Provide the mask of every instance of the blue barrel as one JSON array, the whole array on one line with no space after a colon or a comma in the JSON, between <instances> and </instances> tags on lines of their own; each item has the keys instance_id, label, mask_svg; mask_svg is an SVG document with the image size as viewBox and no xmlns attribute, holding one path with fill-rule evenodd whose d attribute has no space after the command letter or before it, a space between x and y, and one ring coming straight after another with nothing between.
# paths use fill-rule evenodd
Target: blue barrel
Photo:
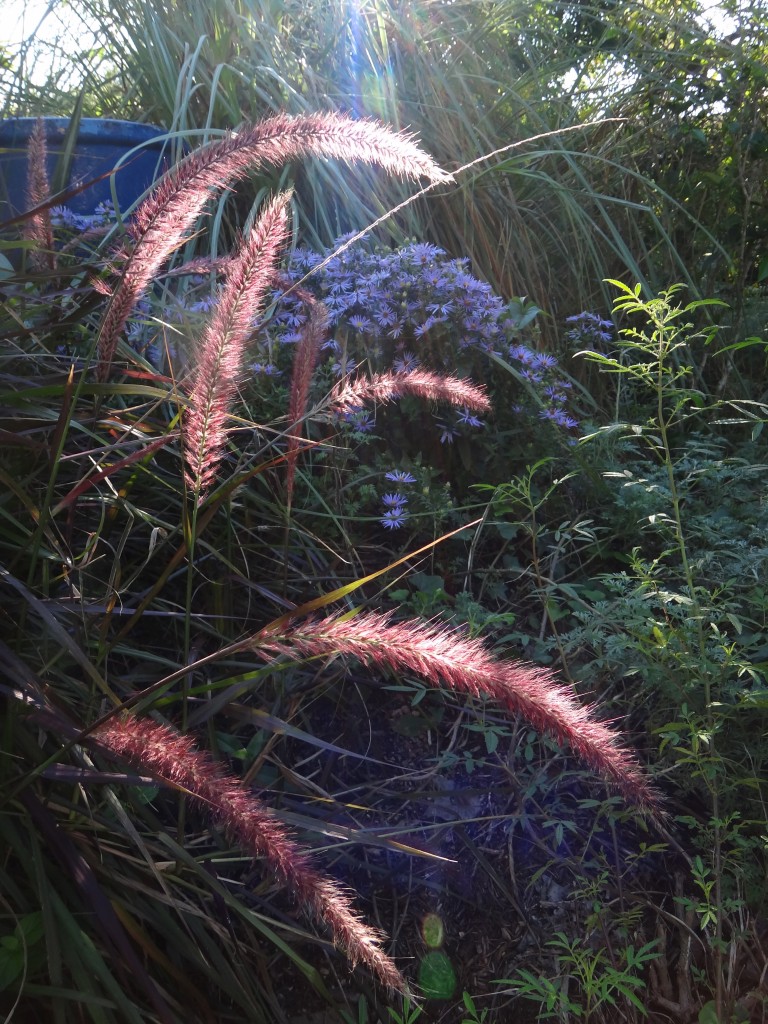
<instances>
[{"instance_id":1,"label":"blue barrel","mask_svg":"<svg viewBox=\"0 0 768 1024\"><path fill-rule=\"evenodd\" d=\"M124 211L167 169L168 155L164 150L166 131L158 126L111 119L84 118L80 121L77 139L72 156L70 175L67 188L91 182L96 177L113 171L121 158L126 158L113 175L119 210ZM0 222L26 211L27 147L36 118L24 117L0 121ZM77 214L92 214L98 205L112 199L111 176L107 176L66 200L66 206ZM51 181L63 148L69 122L67 118L45 117L48 158L47 169Z\"/></svg>"}]
</instances>

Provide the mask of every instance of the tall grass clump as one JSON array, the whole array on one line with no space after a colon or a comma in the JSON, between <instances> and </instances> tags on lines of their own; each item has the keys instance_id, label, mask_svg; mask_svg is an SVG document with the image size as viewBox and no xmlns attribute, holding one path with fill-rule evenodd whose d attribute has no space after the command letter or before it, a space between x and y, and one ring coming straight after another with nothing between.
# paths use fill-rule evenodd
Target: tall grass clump
<instances>
[{"instance_id":1,"label":"tall grass clump","mask_svg":"<svg viewBox=\"0 0 768 1024\"><path fill-rule=\"evenodd\" d=\"M304 113L337 107L413 128L440 164L453 171L483 153L494 154L434 201L416 204L388 225L393 243L407 236L429 237L454 256L467 256L500 295L525 295L558 318L611 301L603 279L637 280L658 290L671 280L728 287L755 283L760 258L757 235L738 227L760 215L765 114L760 66L764 65L765 25L758 9L745 18L736 43L713 34L698 3L676 5L673 15L648 0L637 0L618 9L576 3L543 4L535 0L398 5L388 0L332 4L312 0L299 8L269 0L219 0L190 12L157 0L76 0L84 25L97 23L117 81L123 114L156 121L196 142L252 119L252 111ZM214 230L222 232L222 252L264 189L294 186L299 200L299 232L315 248L382 213L404 198L402 187L366 172L340 187L343 176L334 167L316 166L311 171L255 180L249 198L220 198ZM621 119L581 136L550 137L511 154L496 152L508 144L608 116ZM544 322L545 339L555 340L550 322ZM726 208L727 236L718 231Z\"/></svg>"},{"instance_id":2,"label":"tall grass clump","mask_svg":"<svg viewBox=\"0 0 768 1024\"><path fill-rule=\"evenodd\" d=\"M228 257L183 262L184 245L217 194L257 167L307 157L367 163L403 177L449 184L452 179L407 136L377 122L328 113L270 117L192 152L162 180L125 228L94 248L86 236L55 243L56 269L3 283L3 399L7 412L0 470L5 485L0 567L3 579L3 843L7 852L0 867L5 958L0 982L13 1005L55 1021L286 1020L285 986L271 981L286 959L329 1006L335 1001L292 910L296 903L351 961L364 965L385 989L405 993L415 984L379 927L364 922L354 897L321 866L333 836L400 853L414 849L367 828L338 825L312 811L325 792L304 759L343 749L302 728L303 704L339 682L339 666L371 667L376 676L419 677L431 686L493 703L567 745L617 792L645 812L660 814L656 792L619 736L549 671L496 656L481 640L411 617L395 617L353 607L351 595L387 572L379 566L365 578L298 514L298 497L311 491L310 461L335 447L339 418L367 404L416 399L483 413L490 407L487 391L461 376L414 366L343 378L313 405L309 393L326 325L319 301L297 289L295 356L280 418L266 419L247 359L258 327L274 316L273 289L294 288L279 268L290 233L291 192L283 191L261 204L249 231ZM212 300L194 310L184 304L192 279L219 278ZM154 329L155 350L141 348L147 324ZM43 186L26 222L38 223ZM26 235L44 253L49 242L35 231ZM312 418L324 424L321 437L305 429ZM391 473L398 485L412 478L404 468ZM42 157L31 147L32 180ZM294 760L293 743L304 744L305 756ZM343 600L344 611L323 612ZM327 798L341 812L346 801Z\"/></svg>"}]
</instances>

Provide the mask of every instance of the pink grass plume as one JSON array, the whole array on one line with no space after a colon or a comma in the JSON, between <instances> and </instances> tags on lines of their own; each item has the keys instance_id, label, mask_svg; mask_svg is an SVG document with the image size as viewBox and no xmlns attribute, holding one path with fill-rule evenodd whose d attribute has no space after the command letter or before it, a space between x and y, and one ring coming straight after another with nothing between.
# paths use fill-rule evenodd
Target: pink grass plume
<instances>
[{"instance_id":1,"label":"pink grass plume","mask_svg":"<svg viewBox=\"0 0 768 1024\"><path fill-rule=\"evenodd\" d=\"M47 148L45 124L41 117L35 121L30 136L27 151L27 180L26 199L28 208L32 209L50 200L50 189L46 166ZM23 236L36 244L37 248L30 252L30 262L35 271L56 270L56 257L54 249L54 240L50 210L46 209L35 213L24 222Z\"/></svg>"},{"instance_id":2,"label":"pink grass plume","mask_svg":"<svg viewBox=\"0 0 768 1024\"><path fill-rule=\"evenodd\" d=\"M428 400L441 401L485 413L490 407L490 400L482 387L460 378L444 375L420 369L410 371L382 373L368 378L360 377L342 382L335 387L330 397L330 406L333 411L344 412L370 402L382 403L396 400L403 395L411 395Z\"/></svg>"},{"instance_id":3,"label":"pink grass plume","mask_svg":"<svg viewBox=\"0 0 768 1024\"><path fill-rule=\"evenodd\" d=\"M277 261L288 239L288 218L290 193L283 193L269 201L256 222L249 237L229 264L218 302L199 345L190 392L190 407L185 419L184 442L187 483L201 501L214 479L226 445L228 417L242 371L246 346L255 329L255 321L261 312L266 294L273 278Z\"/></svg>"},{"instance_id":4,"label":"pink grass plume","mask_svg":"<svg viewBox=\"0 0 768 1024\"><path fill-rule=\"evenodd\" d=\"M235 841L254 858L263 859L270 870L311 916L327 925L337 946L343 950L353 965L359 962L365 964L388 989L407 992L407 985L394 963L381 948L382 935L362 921L345 892L336 882L320 874L310 864L308 852L299 846L270 810L240 780L224 771L207 752L196 749L193 740L151 720L126 715L111 719L94 731L93 737L102 748L162 782L181 788Z\"/></svg>"},{"instance_id":5,"label":"pink grass plume","mask_svg":"<svg viewBox=\"0 0 768 1024\"><path fill-rule=\"evenodd\" d=\"M107 380L118 341L131 311L170 255L181 245L204 210L213 190L229 187L248 172L267 165L276 166L306 156L368 162L395 174L412 178L427 177L431 182L451 181L451 176L439 168L415 143L411 137L372 120L354 120L342 114L327 112L293 117L282 113L198 149L167 174L136 212L130 228L134 241L101 323L97 346L99 380Z\"/></svg>"},{"instance_id":6,"label":"pink grass plume","mask_svg":"<svg viewBox=\"0 0 768 1024\"><path fill-rule=\"evenodd\" d=\"M475 696L488 695L510 712L522 714L539 732L551 734L561 743L567 743L588 764L629 800L648 812L658 812L661 799L642 772L635 758L621 743L619 735L595 718L595 708L582 705L573 691L561 684L551 670L526 663L496 660L479 639L469 638L446 626L416 621L394 622L389 614L361 613L351 618L336 616L292 622L278 632L267 627L249 642L253 650L267 660L279 653L293 658L298 654L308 657L336 655L355 658L364 664L387 668L397 673L409 670L436 687L443 686Z\"/></svg>"}]
</instances>

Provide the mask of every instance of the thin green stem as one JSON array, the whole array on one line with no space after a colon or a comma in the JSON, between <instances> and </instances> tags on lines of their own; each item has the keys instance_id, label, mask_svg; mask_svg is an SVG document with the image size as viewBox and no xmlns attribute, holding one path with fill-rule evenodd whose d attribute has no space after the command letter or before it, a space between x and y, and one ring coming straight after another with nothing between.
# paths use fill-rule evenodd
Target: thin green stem
<instances>
[{"instance_id":1,"label":"thin green stem","mask_svg":"<svg viewBox=\"0 0 768 1024\"><path fill-rule=\"evenodd\" d=\"M675 536L691 606L691 613L696 624L699 664L704 665L703 682L709 756L712 763L716 764L715 718L712 708L712 682L706 655L706 641L703 622L703 610L698 599L693 572L689 559L682 517L681 501L675 473L674 461L669 436L669 424L665 410L667 359L677 329L670 326L670 310L666 307L666 312L658 317L652 312L656 329L654 336L658 342L655 386L657 407L657 424L662 446L663 458L671 499L675 528ZM715 959L715 1000L717 1017L721 1019L724 1001L722 936L723 932L722 883L722 836L719 815L719 797L718 776L717 771L703 774L712 799L713 842L713 861L716 908L714 953Z\"/></svg>"}]
</instances>

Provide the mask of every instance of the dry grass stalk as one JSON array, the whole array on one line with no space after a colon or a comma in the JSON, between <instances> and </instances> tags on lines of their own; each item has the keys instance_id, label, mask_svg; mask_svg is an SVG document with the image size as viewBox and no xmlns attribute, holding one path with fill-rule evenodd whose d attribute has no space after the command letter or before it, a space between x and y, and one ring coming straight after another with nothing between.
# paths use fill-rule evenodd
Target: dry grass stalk
<instances>
[{"instance_id":1,"label":"dry grass stalk","mask_svg":"<svg viewBox=\"0 0 768 1024\"><path fill-rule=\"evenodd\" d=\"M142 772L185 790L221 827L253 857L263 859L281 883L289 889L305 910L329 927L335 944L344 951L352 964L364 963L387 988L406 993L407 985L394 963L381 948L382 935L362 921L345 892L336 882L321 875L311 866L307 851L300 847L268 808L235 777L225 773L207 752L196 749L192 740L150 720L124 716L111 720L94 732L93 737L105 748Z\"/></svg>"}]
</instances>

